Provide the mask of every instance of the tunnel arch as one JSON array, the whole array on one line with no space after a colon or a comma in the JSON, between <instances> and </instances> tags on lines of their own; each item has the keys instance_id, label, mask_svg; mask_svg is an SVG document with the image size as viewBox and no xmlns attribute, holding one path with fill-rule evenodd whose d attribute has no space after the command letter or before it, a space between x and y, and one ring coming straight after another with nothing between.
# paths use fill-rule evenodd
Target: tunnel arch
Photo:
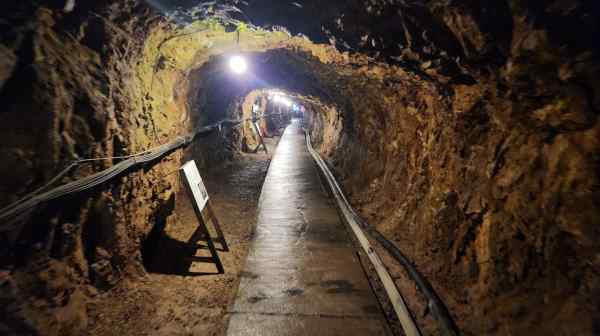
<instances>
[{"instance_id":1,"label":"tunnel arch","mask_svg":"<svg viewBox=\"0 0 600 336\"><path fill-rule=\"evenodd\" d=\"M473 334L508 333L549 333L569 327L582 334L595 334L599 309L590 300L598 291L598 150L599 129L598 4L592 1L552 2L500 1L491 5L467 1L301 1L293 2L237 1L198 2L186 0L165 2L78 0L70 10L62 0L8 3L0 21L0 103L2 111L0 160L7 163L0 167L0 207L10 204L49 182L60 185L109 169L128 157L190 133L195 127L244 113L244 97L258 89L281 88L303 100L315 112L308 125L312 138L362 216L398 244L439 290L463 331ZM94 190L49 203L22 217L23 230L0 231L0 282L7 287L7 315L16 328L42 330L52 325L77 335L86 326L85 304L106 279L131 280L144 275L140 249L156 227L167 224L180 186L174 171L192 154L205 166L233 159L240 147L235 132L203 136L187 150L178 150L163 159L126 174ZM270 81L246 83L213 73L231 53L242 53L268 65L260 77ZM77 166L62 174L75 161Z\"/></svg>"}]
</instances>

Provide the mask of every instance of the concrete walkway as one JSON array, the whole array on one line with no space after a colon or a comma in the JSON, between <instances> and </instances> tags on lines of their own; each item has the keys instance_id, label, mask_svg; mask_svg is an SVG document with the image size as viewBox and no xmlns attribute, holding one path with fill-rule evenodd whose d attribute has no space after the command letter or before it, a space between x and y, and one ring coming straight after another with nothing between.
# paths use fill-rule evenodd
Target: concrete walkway
<instances>
[{"instance_id":1,"label":"concrete walkway","mask_svg":"<svg viewBox=\"0 0 600 336\"><path fill-rule=\"evenodd\" d=\"M386 322L352 246L347 232L342 223L332 202L322 188L312 159L306 148L304 135L295 121L284 133L271 164L261 195L256 232L235 301L231 311L227 335L389 335Z\"/></svg>"}]
</instances>

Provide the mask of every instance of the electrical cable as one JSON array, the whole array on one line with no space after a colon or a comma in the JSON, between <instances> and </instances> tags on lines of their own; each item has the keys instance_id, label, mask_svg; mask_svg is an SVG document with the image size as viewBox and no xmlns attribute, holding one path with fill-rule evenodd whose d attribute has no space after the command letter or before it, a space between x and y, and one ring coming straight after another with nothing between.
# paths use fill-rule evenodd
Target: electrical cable
<instances>
[{"instance_id":1,"label":"electrical cable","mask_svg":"<svg viewBox=\"0 0 600 336\"><path fill-rule=\"evenodd\" d=\"M90 189L107 182L128 170L146 164L163 157L175 150L189 145L200 135L208 133L227 125L234 128L246 121L271 117L271 114L264 114L256 118L236 119L225 119L209 125L198 128L191 133L183 136L179 136L174 140L168 143L154 147L143 152L125 156L84 159L73 162L46 184L0 210L0 232L10 231L16 228L17 219L21 219L23 214L28 212L41 204L67 195L84 191ZM106 169L83 178L67 183L45 192L43 191L64 176L72 169L80 163L111 159L113 158L121 158L125 159Z\"/></svg>"},{"instance_id":2,"label":"electrical cable","mask_svg":"<svg viewBox=\"0 0 600 336\"><path fill-rule=\"evenodd\" d=\"M26 213L43 203L72 194L84 191L105 183L131 169L142 166L165 156L175 150L186 146L193 142L199 135L206 134L227 124L233 127L253 118L248 118L244 119L224 119L218 122L198 128L188 135L179 136L174 140L168 143L155 147L143 152L126 156L112 158L127 158L104 170L85 177L62 185L48 191L42 192L65 175L74 167L82 162L87 162L110 159L110 157L86 159L80 160L72 163L47 183L39 188L0 210L0 232L6 232L16 229L16 222ZM266 114L259 117L264 118L271 116Z\"/></svg>"},{"instance_id":3,"label":"electrical cable","mask_svg":"<svg viewBox=\"0 0 600 336\"><path fill-rule=\"evenodd\" d=\"M146 151L130 155L124 156L118 156L97 158L83 159L77 160L69 164L66 168L61 171L56 175L48 182L42 186L28 194L24 196L19 200L1 209L0 208L0 213L2 213L13 207L21 202L25 199L29 198L34 195L38 194L42 191L50 186L60 179L65 175L73 168L77 166L82 163L92 162L97 161L115 159L124 159L132 157L141 155L146 153L151 150L146 150Z\"/></svg>"}]
</instances>

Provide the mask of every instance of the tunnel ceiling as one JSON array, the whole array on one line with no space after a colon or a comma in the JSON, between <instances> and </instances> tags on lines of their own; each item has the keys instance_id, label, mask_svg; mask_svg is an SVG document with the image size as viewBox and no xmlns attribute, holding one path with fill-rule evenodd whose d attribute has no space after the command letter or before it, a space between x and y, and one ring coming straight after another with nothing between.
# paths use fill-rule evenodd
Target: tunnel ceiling
<instances>
[{"instance_id":1,"label":"tunnel ceiling","mask_svg":"<svg viewBox=\"0 0 600 336\"><path fill-rule=\"evenodd\" d=\"M227 54L215 57L190 73L190 77L202 79L202 89L191 93L202 97L191 97L193 105L210 110L209 114L217 116L220 114L215 111L225 111L233 101L256 89L279 89L303 96L318 98L323 104L334 104L342 102L341 93L335 88L349 83L351 79L336 71L334 63L324 64L320 59L305 51L296 51L282 48L268 50L263 52L245 53L237 53L243 56L250 65L248 72L240 76L221 69L227 69L229 57ZM204 98L207 102L199 102Z\"/></svg>"},{"instance_id":2,"label":"tunnel ceiling","mask_svg":"<svg viewBox=\"0 0 600 336\"><path fill-rule=\"evenodd\" d=\"M304 34L317 43L328 42L343 51L360 52L382 57L389 62L409 63L432 60L445 63L445 68L457 74L466 68L476 70L496 67L503 64L511 53L510 46L514 29L513 14L516 13L531 26L547 29L549 43L559 43L563 46L580 50L599 50L594 40L599 28L594 15L600 12L600 5L593 1L551 1L499 1L482 5L477 1L451 1L443 0L403 1L372 0L368 1L320 1L310 0L273 2L268 0L232 1L210 2L212 6L206 7L199 1L156 1L157 7L170 10L183 21L188 21L215 10L236 9L227 12L231 17L265 27L282 27L294 34Z\"/></svg>"}]
</instances>

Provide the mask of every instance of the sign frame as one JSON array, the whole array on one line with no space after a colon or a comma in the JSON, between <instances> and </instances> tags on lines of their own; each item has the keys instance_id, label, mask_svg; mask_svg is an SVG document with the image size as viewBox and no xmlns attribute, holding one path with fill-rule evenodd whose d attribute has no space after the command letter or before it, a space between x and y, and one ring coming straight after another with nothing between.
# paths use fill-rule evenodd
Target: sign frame
<instances>
[{"instance_id":1,"label":"sign frame","mask_svg":"<svg viewBox=\"0 0 600 336\"><path fill-rule=\"evenodd\" d=\"M198 231L200 240L205 240L211 256L207 258L203 257L191 257L192 260L199 261L212 260L217 268L218 274L226 273L219 257L213 239L221 243L224 251L229 251L229 249L219 223L209 203L209 196L194 160L190 160L180 167L181 176L185 183L187 191L193 206L199 225ZM213 226L217 233L217 238L212 238L202 214L203 208L207 208L209 214L213 221Z\"/></svg>"},{"instance_id":2,"label":"sign frame","mask_svg":"<svg viewBox=\"0 0 600 336\"><path fill-rule=\"evenodd\" d=\"M263 147L264 152L268 154L268 150L264 142L263 135L260 127L257 121L251 121L252 124L255 132L258 137L259 137L260 145L261 146ZM258 146L257 149L258 151Z\"/></svg>"},{"instance_id":3,"label":"sign frame","mask_svg":"<svg viewBox=\"0 0 600 336\"><path fill-rule=\"evenodd\" d=\"M201 176L197 167L194 160L190 160L181 167L184 176L192 195L197 207L199 211L202 211L205 207L209 200L209 196Z\"/></svg>"}]
</instances>

